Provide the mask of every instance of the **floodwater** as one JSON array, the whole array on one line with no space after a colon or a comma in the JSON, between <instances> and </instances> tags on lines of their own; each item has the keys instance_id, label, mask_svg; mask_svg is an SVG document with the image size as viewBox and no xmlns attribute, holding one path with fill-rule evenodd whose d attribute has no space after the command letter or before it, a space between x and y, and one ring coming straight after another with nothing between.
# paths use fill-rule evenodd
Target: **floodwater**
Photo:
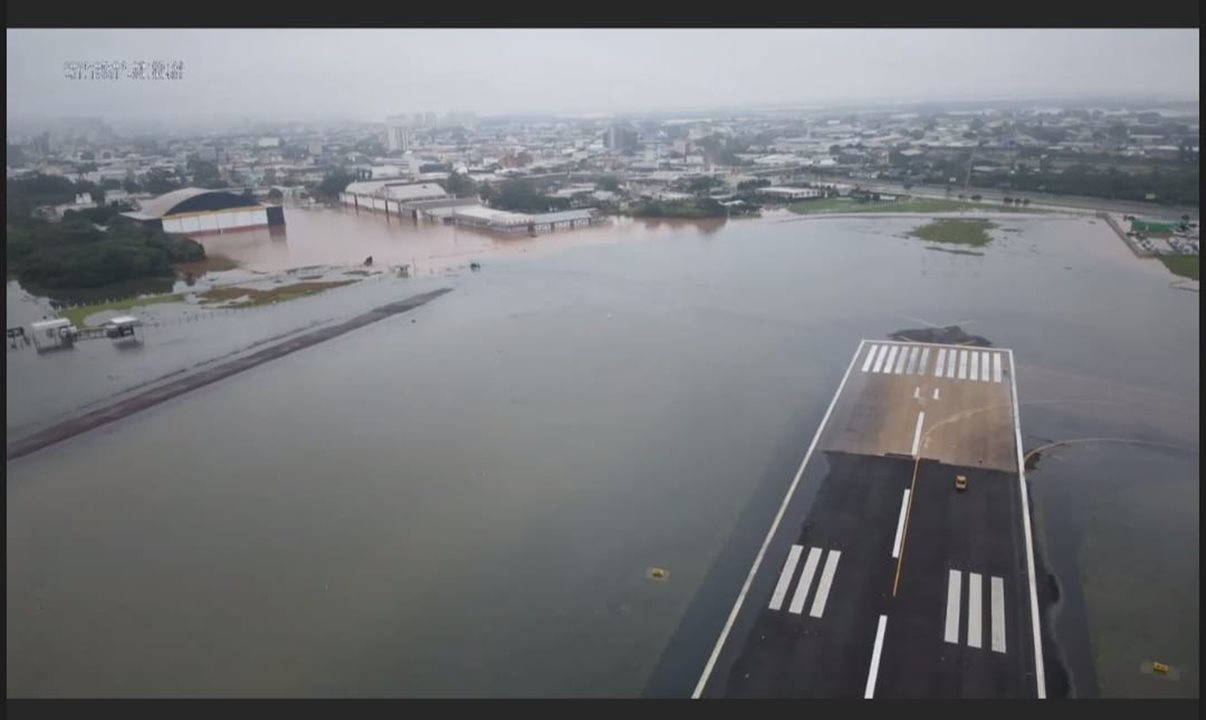
<instances>
[{"instance_id":1,"label":"floodwater","mask_svg":"<svg viewBox=\"0 0 1206 720\"><path fill-rule=\"evenodd\" d=\"M288 213L288 236L229 235L206 241L208 249L268 270L313 263L425 263L449 267L481 257L485 268L366 283L267 310L149 336L139 373L125 373L123 382L172 371L221 342L224 350L319 319L324 322L440 285L454 291L415 311L269 363L7 465L7 677L9 695L589 696L688 695L782 497L858 341L921 324L955 324L1015 351L1025 446L1092 437L1135 438L1179 449L1085 443L1044 454L1032 478L1043 562L1058 576L1057 632L1075 694L1197 694L1198 295L1168 287L1173 278L1158 262L1136 260L1104 224L1058 216L1002 218L982 257L935 252L904 234L922 220L906 218L790 219L779 216L709 225L625 223L537 238L497 240L462 230L386 226L385 218L325 210ZM95 378L119 373L126 356L97 351L91 361L10 363L7 386L47 384L70 372ZM1144 659L1170 662L1179 678L1154 681L1139 670ZM648 578L651 566L669 570L663 581Z\"/></svg>"}]
</instances>

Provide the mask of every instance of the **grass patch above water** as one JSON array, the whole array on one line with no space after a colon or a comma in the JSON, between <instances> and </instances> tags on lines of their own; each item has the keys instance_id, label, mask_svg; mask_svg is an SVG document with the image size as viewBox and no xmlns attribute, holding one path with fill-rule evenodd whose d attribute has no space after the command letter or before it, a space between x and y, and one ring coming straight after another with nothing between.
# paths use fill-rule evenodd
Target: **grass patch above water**
<instances>
[{"instance_id":1,"label":"grass patch above water","mask_svg":"<svg viewBox=\"0 0 1206 720\"><path fill-rule=\"evenodd\" d=\"M981 247L991 242L991 238L987 231L995 226L991 221L978 219L940 219L910 231L909 235L933 242Z\"/></svg>"},{"instance_id":2,"label":"grass patch above water","mask_svg":"<svg viewBox=\"0 0 1206 720\"><path fill-rule=\"evenodd\" d=\"M788 206L789 211L799 214L857 213L929 213L974 211L999 212L1024 212L1028 209L1000 204L982 203L934 198L916 198L894 202L859 202L849 197L833 197L797 202Z\"/></svg>"},{"instance_id":3,"label":"grass patch above water","mask_svg":"<svg viewBox=\"0 0 1206 720\"><path fill-rule=\"evenodd\" d=\"M201 260L184 263L178 263L174 266L177 273L182 276L190 272L195 276L200 276L208 272L228 271L239 267L239 263L230 258L220 255L210 255Z\"/></svg>"},{"instance_id":4,"label":"grass patch above water","mask_svg":"<svg viewBox=\"0 0 1206 720\"><path fill-rule=\"evenodd\" d=\"M345 281L313 282L302 282L264 290L232 286L214 288L197 295L202 303L218 303L244 299L227 307L251 307L287 301L358 282L354 280Z\"/></svg>"},{"instance_id":5,"label":"grass patch above water","mask_svg":"<svg viewBox=\"0 0 1206 720\"><path fill-rule=\"evenodd\" d=\"M1200 264L1198 255L1159 255L1158 258L1170 271L1179 276L1191 279L1196 281L1200 279Z\"/></svg>"},{"instance_id":6,"label":"grass patch above water","mask_svg":"<svg viewBox=\"0 0 1206 720\"><path fill-rule=\"evenodd\" d=\"M180 294L166 294L136 298L132 298L104 303L100 303L62 308L59 312L60 316L69 319L76 327L85 327L84 322L87 317L100 312L127 310L132 308L158 304L183 301L184 296Z\"/></svg>"}]
</instances>

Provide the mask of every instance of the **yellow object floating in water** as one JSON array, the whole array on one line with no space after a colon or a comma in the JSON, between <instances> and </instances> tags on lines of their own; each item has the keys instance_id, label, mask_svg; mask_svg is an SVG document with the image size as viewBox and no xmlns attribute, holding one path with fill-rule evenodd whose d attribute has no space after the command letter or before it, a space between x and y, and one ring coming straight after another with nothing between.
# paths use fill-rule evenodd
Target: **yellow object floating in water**
<instances>
[{"instance_id":1,"label":"yellow object floating in water","mask_svg":"<svg viewBox=\"0 0 1206 720\"><path fill-rule=\"evenodd\" d=\"M667 569L656 567L651 567L647 572L647 576L651 579L664 581L668 579L669 573Z\"/></svg>"}]
</instances>

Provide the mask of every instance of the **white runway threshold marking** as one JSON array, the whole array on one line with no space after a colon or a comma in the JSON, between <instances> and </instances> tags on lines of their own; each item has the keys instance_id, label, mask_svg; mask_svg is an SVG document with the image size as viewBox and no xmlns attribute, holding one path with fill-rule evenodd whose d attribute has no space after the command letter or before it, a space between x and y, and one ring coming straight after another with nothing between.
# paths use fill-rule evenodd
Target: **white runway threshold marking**
<instances>
[{"instance_id":1,"label":"white runway threshold marking","mask_svg":"<svg viewBox=\"0 0 1206 720\"><path fill-rule=\"evenodd\" d=\"M994 362L993 377L994 382L1000 383L1002 379L1001 353L993 353Z\"/></svg>"},{"instance_id":2,"label":"white runway threshold marking","mask_svg":"<svg viewBox=\"0 0 1206 720\"><path fill-rule=\"evenodd\" d=\"M824 610L841 554L840 551L831 549L826 557L826 561L812 606L809 613L811 617L822 618Z\"/></svg>"},{"instance_id":3,"label":"white runway threshold marking","mask_svg":"<svg viewBox=\"0 0 1206 720\"><path fill-rule=\"evenodd\" d=\"M903 494L902 502L891 557L895 559L899 557L903 536L903 532L907 515L907 511L911 490L905 487Z\"/></svg>"},{"instance_id":4,"label":"white runway threshold marking","mask_svg":"<svg viewBox=\"0 0 1206 720\"><path fill-rule=\"evenodd\" d=\"M879 615L878 624L868 676L866 684L864 698L869 699L873 698L874 694L887 620L887 615Z\"/></svg>"},{"instance_id":5,"label":"white runway threshold marking","mask_svg":"<svg viewBox=\"0 0 1206 720\"><path fill-rule=\"evenodd\" d=\"M810 549L804 568L789 607L789 612L793 614L801 614L821 556L821 549L814 547Z\"/></svg>"},{"instance_id":6,"label":"white runway threshold marking","mask_svg":"<svg viewBox=\"0 0 1206 720\"><path fill-rule=\"evenodd\" d=\"M867 352L865 360L861 369L862 372L866 373L870 368L878 351L881 346L876 345L872 345L869 351Z\"/></svg>"},{"instance_id":7,"label":"white runway threshold marking","mask_svg":"<svg viewBox=\"0 0 1206 720\"><path fill-rule=\"evenodd\" d=\"M968 605L967 646L975 648L982 648L982 576L978 573L971 572L968 577Z\"/></svg>"},{"instance_id":8,"label":"white runway threshold marking","mask_svg":"<svg viewBox=\"0 0 1206 720\"><path fill-rule=\"evenodd\" d=\"M991 581L991 612L992 616L991 637L991 649L996 652L1006 653L1004 594L1004 586L1003 579L999 577L993 577Z\"/></svg>"},{"instance_id":9,"label":"white runway threshold marking","mask_svg":"<svg viewBox=\"0 0 1206 720\"><path fill-rule=\"evenodd\" d=\"M947 351L945 348L940 348L937 357L934 375L937 377L943 377L945 368L944 362L945 362Z\"/></svg>"},{"instance_id":10,"label":"white runway threshold marking","mask_svg":"<svg viewBox=\"0 0 1206 720\"><path fill-rule=\"evenodd\" d=\"M951 569L949 573L944 642L958 644L961 595L961 571Z\"/></svg>"},{"instance_id":11,"label":"white runway threshold marking","mask_svg":"<svg viewBox=\"0 0 1206 720\"><path fill-rule=\"evenodd\" d=\"M888 373L890 374L900 346L892 345L889 348L882 372Z\"/></svg>"},{"instance_id":12,"label":"white runway threshold marking","mask_svg":"<svg viewBox=\"0 0 1206 720\"><path fill-rule=\"evenodd\" d=\"M973 350L970 354L970 358L969 379L973 381L979 381L980 354Z\"/></svg>"},{"instance_id":13,"label":"white runway threshold marking","mask_svg":"<svg viewBox=\"0 0 1206 720\"><path fill-rule=\"evenodd\" d=\"M902 347L893 373L898 375L903 374L909 353L907 348Z\"/></svg>"},{"instance_id":14,"label":"white runway threshold marking","mask_svg":"<svg viewBox=\"0 0 1206 720\"><path fill-rule=\"evenodd\" d=\"M912 457L917 457L919 449L922 433L922 429L925 415L924 411L920 411L918 416L913 439L911 453Z\"/></svg>"},{"instance_id":15,"label":"white runway threshold marking","mask_svg":"<svg viewBox=\"0 0 1206 720\"><path fill-rule=\"evenodd\" d=\"M967 379L968 361L968 354L966 350L959 351L958 379L963 380Z\"/></svg>"},{"instance_id":16,"label":"white runway threshold marking","mask_svg":"<svg viewBox=\"0 0 1206 720\"><path fill-rule=\"evenodd\" d=\"M947 367L945 377L952 379L956 377L955 371L957 356L958 353L953 349L948 353L947 360Z\"/></svg>"},{"instance_id":17,"label":"white runway threshold marking","mask_svg":"<svg viewBox=\"0 0 1206 720\"><path fill-rule=\"evenodd\" d=\"M990 382L990 354L984 350L981 354L981 380L985 382Z\"/></svg>"},{"instance_id":18,"label":"white runway threshold marking","mask_svg":"<svg viewBox=\"0 0 1206 720\"><path fill-rule=\"evenodd\" d=\"M920 349L915 346L910 349L908 363L906 369L906 374L911 375L916 374L918 359L920 355Z\"/></svg>"},{"instance_id":19,"label":"white runway threshold marking","mask_svg":"<svg viewBox=\"0 0 1206 720\"><path fill-rule=\"evenodd\" d=\"M886 345L881 345L876 355L876 359L871 372L877 373L881 372L884 361L889 351L890 347Z\"/></svg>"},{"instance_id":20,"label":"white runway threshold marking","mask_svg":"<svg viewBox=\"0 0 1206 720\"><path fill-rule=\"evenodd\" d=\"M789 587L803 549L802 545L792 545L790 549L789 554L774 591L768 609L775 610L780 610Z\"/></svg>"}]
</instances>

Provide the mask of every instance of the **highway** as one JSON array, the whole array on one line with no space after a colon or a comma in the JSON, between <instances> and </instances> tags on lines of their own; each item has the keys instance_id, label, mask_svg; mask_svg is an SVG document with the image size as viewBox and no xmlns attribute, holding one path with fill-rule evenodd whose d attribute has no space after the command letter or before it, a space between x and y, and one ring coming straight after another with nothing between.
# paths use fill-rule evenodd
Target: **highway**
<instances>
[{"instance_id":1,"label":"highway","mask_svg":"<svg viewBox=\"0 0 1206 720\"><path fill-rule=\"evenodd\" d=\"M951 697L1045 697L1032 538L1021 456L1012 352L1004 349L866 340L860 344L749 571L697 683L694 697ZM966 478L966 488L956 489L956 475Z\"/></svg>"}]
</instances>

